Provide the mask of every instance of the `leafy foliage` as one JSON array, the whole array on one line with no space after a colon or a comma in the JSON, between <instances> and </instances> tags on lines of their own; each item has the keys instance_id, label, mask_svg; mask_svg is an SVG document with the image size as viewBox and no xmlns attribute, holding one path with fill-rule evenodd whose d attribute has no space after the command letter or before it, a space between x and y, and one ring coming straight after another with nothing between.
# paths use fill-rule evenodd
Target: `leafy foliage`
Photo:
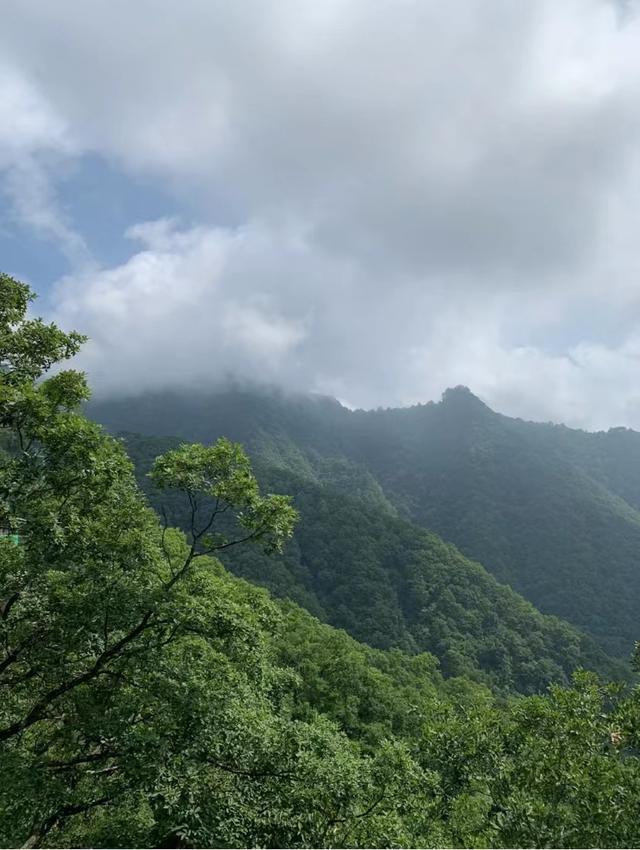
<instances>
[{"instance_id":1,"label":"leafy foliage","mask_svg":"<svg viewBox=\"0 0 640 850\"><path fill-rule=\"evenodd\" d=\"M217 505L204 523L209 536L201 535L197 505L190 539L161 527L139 494L123 447L74 410L87 393L83 376L70 370L39 381L46 366L74 353L78 339L21 317L29 295L22 285L3 278L3 298L11 306L3 327L2 425L8 440L0 468L0 493L7 526L20 529L20 546L0 539L0 646L2 789L0 832L4 846L63 841L70 820L89 829L79 844L105 841L92 832L105 818L98 815L86 826L87 813L107 807L123 831L113 843L127 844L132 838L153 847L174 835L192 844L314 843L337 828L348 829L350 814L370 805L372 771L382 770L373 755L367 761L323 719L310 724L291 718L279 708L292 676L269 661L268 624L278 615L264 594L228 580L207 554L241 541L214 536L215 511L235 511L245 542L252 540L276 551L291 531L296 516L285 497L262 496L241 448L224 441L212 448L184 447L159 460L153 473L160 484L183 491L191 504L213 496ZM136 810L130 835L119 807Z\"/></svg>"},{"instance_id":2,"label":"leafy foliage","mask_svg":"<svg viewBox=\"0 0 640 850\"><path fill-rule=\"evenodd\" d=\"M581 666L613 676L627 676L624 666L609 660L593 641L557 618L545 617L509 588L496 582L480 565L470 562L453 547L405 520L399 519L376 501L358 493L347 495L342 466L340 485L316 481L258 462L259 477L267 487L293 493L300 518L294 539L281 556L270 560L254 549L220 554L228 568L247 579L261 583L278 596L291 598L325 621L346 630L357 639L379 648L399 647L409 652L428 651L438 658L446 675L470 677L505 692L540 693L550 682L569 682L572 671ZM154 489L144 474L152 458L171 445L171 440L128 434L125 441L152 504L167 514L171 522L188 529L190 521L188 506Z\"/></svg>"},{"instance_id":3,"label":"leafy foliage","mask_svg":"<svg viewBox=\"0 0 640 850\"><path fill-rule=\"evenodd\" d=\"M640 606L640 574L637 569L640 546L640 433L620 428L594 434L555 425L525 422L496 414L462 386L446 392L441 402L401 409L350 411L330 399L289 395L258 388L237 387L186 395L167 393L92 406L90 413L113 430L211 442L223 434L245 443L255 463L262 459L267 467L285 469L315 484L329 484L347 496L356 494L443 537L546 613L566 620L591 635L606 653L626 660L637 635L637 611ZM362 487L363 476L369 476L369 487Z\"/></svg>"},{"instance_id":4,"label":"leafy foliage","mask_svg":"<svg viewBox=\"0 0 640 850\"><path fill-rule=\"evenodd\" d=\"M5 276L0 281L1 394L0 489L3 529L19 529L19 545L0 535L0 845L6 847L387 846L636 846L640 840L640 695L581 672L569 686L553 686L548 694L499 701L481 684L456 676L443 678L432 654L374 649L319 621L290 601L275 602L268 593L228 573L213 555L250 542L277 553L291 533L297 514L284 496L263 495L242 448L225 440L209 445L171 447L154 462L152 475L176 514L186 505L186 534L161 524L143 499L122 446L76 411L88 392L83 376L69 369L47 378L47 368L74 353L81 339L24 317L30 291ZM361 514L367 535L383 517L392 560L413 551L417 566L406 566L408 596L421 608L437 584L434 612L453 605L451 634L478 608L463 605L462 586L474 572L455 550L405 524L369 495L368 485L348 504L349 528ZM344 480L334 489L312 479L314 504L332 512L344 498ZM498 620L508 618L495 583L476 567L476 588L491 587ZM438 569L464 577L450 600L436 580ZM419 641L415 625L436 622L406 617L407 640ZM544 621L527 607L528 624ZM401 537L410 528L413 550ZM423 558L436 559L426 573ZM505 606L518 598L507 592Z\"/></svg>"}]
</instances>

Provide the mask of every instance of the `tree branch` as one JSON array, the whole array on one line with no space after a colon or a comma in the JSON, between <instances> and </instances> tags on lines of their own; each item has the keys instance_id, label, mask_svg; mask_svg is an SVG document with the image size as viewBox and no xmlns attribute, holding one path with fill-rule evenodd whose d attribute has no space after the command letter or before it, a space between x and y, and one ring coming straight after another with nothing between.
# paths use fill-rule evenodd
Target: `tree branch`
<instances>
[{"instance_id":1,"label":"tree branch","mask_svg":"<svg viewBox=\"0 0 640 850\"><path fill-rule=\"evenodd\" d=\"M137 626L124 636L111 647L100 655L90 669L80 674L50 690L37 700L35 704L23 719L0 730L0 741L6 740L19 734L43 718L49 705L63 695L96 677L107 663L120 654L123 649L153 624L150 623L154 612L149 610L144 616Z\"/></svg>"},{"instance_id":2,"label":"tree branch","mask_svg":"<svg viewBox=\"0 0 640 850\"><path fill-rule=\"evenodd\" d=\"M118 795L114 794L109 796L105 796L89 802L81 804L65 806L56 813L50 816L43 821L35 828L22 846L22 848L37 848L52 829L56 827L61 821L73 815L80 814L100 806L106 805L114 800Z\"/></svg>"}]
</instances>

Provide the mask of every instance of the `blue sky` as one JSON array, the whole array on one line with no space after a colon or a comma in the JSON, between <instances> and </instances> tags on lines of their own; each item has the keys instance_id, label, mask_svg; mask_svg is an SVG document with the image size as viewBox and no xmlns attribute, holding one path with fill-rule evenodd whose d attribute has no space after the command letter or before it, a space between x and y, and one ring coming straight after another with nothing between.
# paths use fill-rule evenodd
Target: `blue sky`
<instances>
[{"instance_id":1,"label":"blue sky","mask_svg":"<svg viewBox=\"0 0 640 850\"><path fill-rule=\"evenodd\" d=\"M87 154L73 164L73 168L58 181L53 179L61 211L73 229L79 233L86 243L92 258L101 268L124 263L132 252L131 242L124 236L131 223L178 215L180 204L156 183L126 175L113 168L101 157ZM0 250L4 270L30 282L43 302L48 300L53 284L60 278L74 271L74 265L66 256L58 241L36 231L15 217L11 205L3 208L0 220ZM179 213L187 214L182 206Z\"/></svg>"},{"instance_id":2,"label":"blue sky","mask_svg":"<svg viewBox=\"0 0 640 850\"><path fill-rule=\"evenodd\" d=\"M441 2L434 0L261 0L260 4L194 0L94 0L90 5L71 0L5 0L0 41L0 251L2 269L31 282L42 297L37 309L56 322L87 332L91 340L79 360L99 394L130 393L173 384L212 384L232 374L333 395L354 406L409 404L438 397L447 386L465 383L492 406L514 415L598 429L621 424L640 427L640 266L636 248L640 201L640 21L637 3L608 0Z\"/></svg>"}]
</instances>

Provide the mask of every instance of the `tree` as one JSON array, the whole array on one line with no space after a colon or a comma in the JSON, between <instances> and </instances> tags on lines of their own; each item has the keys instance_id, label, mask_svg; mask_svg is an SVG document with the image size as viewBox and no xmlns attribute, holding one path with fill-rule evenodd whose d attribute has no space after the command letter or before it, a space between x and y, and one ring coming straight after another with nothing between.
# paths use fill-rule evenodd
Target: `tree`
<instances>
[{"instance_id":1,"label":"tree","mask_svg":"<svg viewBox=\"0 0 640 850\"><path fill-rule=\"evenodd\" d=\"M297 515L286 497L261 493L243 448L222 438L212 446L182 445L157 457L150 475L161 493L186 505L186 534L161 523L140 494L123 446L77 412L88 391L84 375L72 370L49 372L76 353L83 338L26 316L32 293L21 282L0 277L0 527L19 533L19 545L0 535L0 845L76 847L309 846L533 846L637 846L640 817L640 700L582 673L570 688L553 687L548 695L513 700L497 708L487 690L464 680L442 681L431 656L371 649L226 572L214 555L249 543L277 552L291 534Z\"/></svg>"},{"instance_id":2,"label":"tree","mask_svg":"<svg viewBox=\"0 0 640 850\"><path fill-rule=\"evenodd\" d=\"M293 716L291 697L299 677L276 662L274 642L281 614L265 592L229 576L212 555L242 544L257 543L268 552L279 551L292 532L297 515L286 496L262 495L242 447L223 439L212 446L184 445L157 458L151 476L160 490L184 498L189 518L188 535L160 523L139 492L123 447L77 410L90 393L83 374L70 369L49 373L77 352L84 338L26 316L33 295L24 284L2 275L0 282L0 526L20 533L17 547L5 536L0 543L0 846L59 846L303 846L352 842L400 842L406 834L401 815L408 786L419 787L422 773L401 742L381 742L379 752L367 756L329 720L310 712L305 720Z\"/></svg>"},{"instance_id":3,"label":"tree","mask_svg":"<svg viewBox=\"0 0 640 850\"><path fill-rule=\"evenodd\" d=\"M33 293L23 284L3 275L0 281L0 419L4 448L0 464L0 505L3 526L20 531L19 547L0 539L0 728L5 786L14 785L13 799L3 801L4 816L17 825L10 841L23 837L20 831L29 822L30 844L36 844L68 817L106 804L133 791L137 770L142 777L149 766L134 755L137 734L151 738L149 707L186 666L184 657L200 638L210 653L217 640L236 641L251 654L257 638L229 599L227 606L217 603L211 586L201 601L205 572L218 569L205 555L241 542L257 541L270 551L278 550L292 531L296 515L285 496L261 496L242 449L223 440L211 448L188 446L157 460L155 474L162 487L178 486L194 506L192 533L188 543L176 532L161 528L139 494L122 446L76 410L89 393L84 375L70 369L47 377L48 369L78 352L84 337L25 316ZM243 537L234 539L215 534L215 514L235 510ZM215 508L202 529L197 528L197 501L202 495L215 498ZM246 685L265 660L244 658ZM189 702L192 707L196 691L190 678Z\"/></svg>"}]
</instances>

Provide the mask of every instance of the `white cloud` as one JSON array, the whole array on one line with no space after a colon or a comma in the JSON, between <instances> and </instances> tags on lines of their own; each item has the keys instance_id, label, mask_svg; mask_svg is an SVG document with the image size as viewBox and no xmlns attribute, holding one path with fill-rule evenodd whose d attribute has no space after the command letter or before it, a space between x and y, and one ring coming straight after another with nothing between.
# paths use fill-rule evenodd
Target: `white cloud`
<instances>
[{"instance_id":1,"label":"white cloud","mask_svg":"<svg viewBox=\"0 0 640 850\"><path fill-rule=\"evenodd\" d=\"M86 262L89 257L87 246L68 220L57 200L51 173L62 168L67 160L79 153L64 122L34 85L14 68L0 64L0 190L11 203L10 216L45 238L55 241L73 263Z\"/></svg>"},{"instance_id":2,"label":"white cloud","mask_svg":"<svg viewBox=\"0 0 640 850\"><path fill-rule=\"evenodd\" d=\"M464 383L507 412L594 425L640 422L634 379L640 310L636 223L640 214L640 16L627 13L623 25L613 3L604 0L444 2L425 0L268 0L250 5L220 0L95 0L90 5L64 0L5 0L0 49L13 80L0 110L19 116L17 141L0 149L9 152L14 178L32 175L13 191L17 213L73 250L74 229L60 214L50 187L47 156L72 157L81 151L95 153L129 174L150 176L173 192L201 223L183 228L168 220L131 226L132 257L119 267L75 273L57 286L57 317L94 338L85 360L102 392L126 385L194 381L236 372L334 393L354 404L400 403L434 397L449 384ZM221 206L233 210L234 224L211 225Z\"/></svg>"},{"instance_id":3,"label":"white cloud","mask_svg":"<svg viewBox=\"0 0 640 850\"><path fill-rule=\"evenodd\" d=\"M0 65L0 165L4 166L21 155L27 155L42 150L65 152L73 152L73 146L69 138L67 129L46 100L15 68Z\"/></svg>"},{"instance_id":4,"label":"white cloud","mask_svg":"<svg viewBox=\"0 0 640 850\"><path fill-rule=\"evenodd\" d=\"M129 234L143 245L123 266L68 278L59 283L56 319L65 327L81 327L92 339L80 362L101 394L131 392L140 387L191 386L215 382L233 374L336 395L353 406L413 403L436 397L448 386L465 383L495 408L527 418L564 421L569 425L599 428L615 423L640 424L640 391L634 388L640 353L640 333L634 330L614 344L579 342L557 352L512 342L537 326L545 329L550 321L547 306L560 307L566 316L576 310L575 294L567 291L562 298L536 299L537 312L515 319L519 297L500 292L482 302L435 285L422 292L398 289L391 298L367 299L372 279L351 265L320 254L297 233L271 231L256 222L241 229L205 228L180 229L174 221L162 220L137 226ZM298 271L316 282L312 301L307 287L298 287Z\"/></svg>"},{"instance_id":5,"label":"white cloud","mask_svg":"<svg viewBox=\"0 0 640 850\"><path fill-rule=\"evenodd\" d=\"M510 347L502 345L496 332L483 333L467 325L461 343L453 347L447 345L444 336L436 334L429 345L414 350L411 367L417 386L420 376L428 376L424 390L426 397L437 397L444 387L467 384L494 409L527 419L562 422L570 426L598 430L621 424L640 427L640 389L637 378L640 361L640 333L635 332L617 345L579 343L556 355L532 346ZM435 374L430 369L430 363L439 364ZM421 401L420 394L415 394L413 401Z\"/></svg>"},{"instance_id":6,"label":"white cloud","mask_svg":"<svg viewBox=\"0 0 640 850\"><path fill-rule=\"evenodd\" d=\"M55 318L64 326L79 326L92 337L81 362L102 392L131 390L140 386L160 387L175 383L192 385L224 377L236 371L270 379L288 376L294 371L286 361L305 336L304 322L283 312L267 291L260 291L253 286L243 293L234 283L238 265L246 261L244 245L260 244L260 234L249 228L241 230L195 228L181 231L168 219L132 227L130 236L141 241L144 246L120 267L70 276L59 283Z\"/></svg>"}]
</instances>

